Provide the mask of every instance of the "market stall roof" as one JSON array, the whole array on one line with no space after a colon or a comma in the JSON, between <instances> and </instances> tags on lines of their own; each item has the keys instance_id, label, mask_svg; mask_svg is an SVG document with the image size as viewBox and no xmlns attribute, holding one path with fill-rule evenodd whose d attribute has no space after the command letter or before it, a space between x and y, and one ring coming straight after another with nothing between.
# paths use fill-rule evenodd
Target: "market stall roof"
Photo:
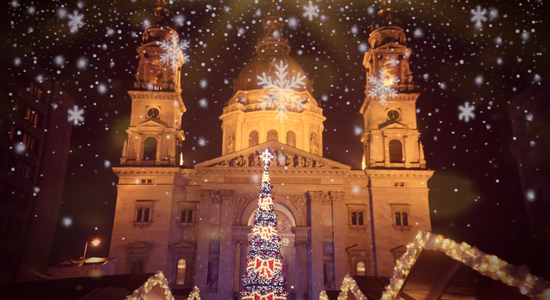
<instances>
[{"instance_id":1,"label":"market stall roof","mask_svg":"<svg viewBox=\"0 0 550 300\"><path fill-rule=\"evenodd\" d=\"M505 299L550 299L550 284L543 278L530 274L528 268L523 265L519 267L509 264L494 255L487 254L465 243L457 243L440 235L420 230L416 237L407 247L407 251L397 262L393 276L380 299L387 300L392 299L418 300L455 299L467 300L481 299L485 300L494 299L504 299L501 297L506 295Z\"/></svg>"},{"instance_id":2,"label":"market stall roof","mask_svg":"<svg viewBox=\"0 0 550 300\"><path fill-rule=\"evenodd\" d=\"M151 273L115 275L91 277L84 277L48 280L23 282L23 283L0 287L0 299L4 299L33 300L37 299L46 300L72 300L76 299L87 300L98 300L102 299L119 300L125 300L129 296L147 294L148 299L173 299L172 294L163 275L160 271L158 274Z\"/></svg>"},{"instance_id":3,"label":"market stall roof","mask_svg":"<svg viewBox=\"0 0 550 300\"><path fill-rule=\"evenodd\" d=\"M470 299L475 300L482 296L485 299L493 299L486 296L488 291L498 290L506 293L512 297L506 299L529 299L529 297L525 296L520 293L519 289L508 286L500 282L483 275L459 261L453 259L442 252L424 249L420 253L405 280L395 299L402 298L406 300L419 299L463 299L465 300Z\"/></svg>"}]
</instances>

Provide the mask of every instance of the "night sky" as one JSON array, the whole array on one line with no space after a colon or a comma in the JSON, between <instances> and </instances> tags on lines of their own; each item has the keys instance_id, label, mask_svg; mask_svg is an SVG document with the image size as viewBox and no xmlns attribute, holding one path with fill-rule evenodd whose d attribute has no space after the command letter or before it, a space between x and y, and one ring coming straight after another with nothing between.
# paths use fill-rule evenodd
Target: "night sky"
<instances>
[{"instance_id":1,"label":"night sky","mask_svg":"<svg viewBox=\"0 0 550 300\"><path fill-rule=\"evenodd\" d=\"M527 86L540 84L541 78L550 69L542 22L542 0L502 1L437 1L392 1L408 37L407 45L413 49L410 62L416 88L421 95L417 103L417 117L428 168L437 172L429 182L433 231L454 238L478 241L488 237L513 244L530 236L516 163L507 145L513 140L511 123L508 118L509 101ZM129 122L131 103L126 91L132 88L138 62L136 47L140 45L142 31L155 21L153 10L157 4L154 0L72 1L13 1L3 3L1 21L9 42L21 56L32 57L71 95L77 105L84 110L84 122L73 127L71 149L58 228L52 251L52 260L59 255L81 257L86 240L98 237L104 242L98 247L89 249L88 256L107 256L116 200L116 177L110 167L118 165ZM363 119L359 113L366 83L363 55L367 50L370 27L379 8L377 1L299 1L279 2L287 21L284 34L291 46L291 55L313 79L313 95L319 102L327 119L324 123L324 156L359 169L361 164ZM246 63L254 57L256 42L262 35L262 21L271 1L220 0L216 1L169 1L166 6L171 12L181 39L190 41L189 60L182 68L183 100L188 109L183 118L185 163L187 167L220 156L222 136L220 116L225 103L233 95L232 82ZM459 108L466 103L475 106L475 117L467 122L458 118ZM303 15L307 5L317 6L318 14L310 19ZM82 26L68 26L73 16L82 16ZM476 11L483 21L472 21ZM512 263L521 263L524 258L520 257ZM479 247L490 254L492 249Z\"/></svg>"}]
</instances>

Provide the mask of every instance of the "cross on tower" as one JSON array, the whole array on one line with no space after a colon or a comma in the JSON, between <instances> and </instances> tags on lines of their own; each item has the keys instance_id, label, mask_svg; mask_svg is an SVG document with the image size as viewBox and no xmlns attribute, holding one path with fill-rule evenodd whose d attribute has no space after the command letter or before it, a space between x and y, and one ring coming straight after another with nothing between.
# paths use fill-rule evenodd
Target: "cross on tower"
<instances>
[{"instance_id":1,"label":"cross on tower","mask_svg":"<svg viewBox=\"0 0 550 300\"><path fill-rule=\"evenodd\" d=\"M270 149L266 149L260 156L260 157L265 165L269 166L270 163L272 158L274 158L274 157L269 150Z\"/></svg>"}]
</instances>

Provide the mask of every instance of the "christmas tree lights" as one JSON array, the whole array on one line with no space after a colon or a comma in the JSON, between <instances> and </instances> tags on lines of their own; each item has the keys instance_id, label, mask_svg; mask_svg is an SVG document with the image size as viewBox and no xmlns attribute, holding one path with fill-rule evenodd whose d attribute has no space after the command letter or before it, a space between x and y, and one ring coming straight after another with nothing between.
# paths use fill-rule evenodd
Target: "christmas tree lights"
<instances>
[{"instance_id":1,"label":"christmas tree lights","mask_svg":"<svg viewBox=\"0 0 550 300\"><path fill-rule=\"evenodd\" d=\"M283 257L280 252L280 239L277 233L277 219L274 211L272 194L268 168L274 156L267 148L261 156L260 156L264 164L264 170L261 183L257 210L252 231L253 235L252 240L248 243L251 247L248 255L246 261L247 268L243 278L243 289L241 293L243 300L286 300L287 293L285 289L286 280L282 266Z\"/></svg>"}]
</instances>

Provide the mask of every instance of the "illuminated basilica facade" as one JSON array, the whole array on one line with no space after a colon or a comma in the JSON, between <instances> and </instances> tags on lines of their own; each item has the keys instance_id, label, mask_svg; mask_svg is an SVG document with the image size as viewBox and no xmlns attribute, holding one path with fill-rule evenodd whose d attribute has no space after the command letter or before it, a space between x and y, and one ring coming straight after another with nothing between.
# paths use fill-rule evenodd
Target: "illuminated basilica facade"
<instances>
[{"instance_id":1,"label":"illuminated basilica facade","mask_svg":"<svg viewBox=\"0 0 550 300\"><path fill-rule=\"evenodd\" d=\"M374 81L367 81L367 95L360 111L364 118L364 132L361 138L364 149L363 170L353 170L348 166L323 157L323 110L311 93L312 83L300 65L291 58L289 44L283 35L284 18L273 8L263 20L264 33L256 48L257 55L243 69L234 81L234 92L221 113L223 140L222 156L197 164L191 168L182 166L181 144L185 138L181 119L186 110L180 84L180 75L184 62L183 57L173 57L173 66L162 65L163 43L172 43L178 36L176 31L163 23L163 17L169 13L164 7L157 7L157 24L145 29L142 45L137 48L140 58L134 88L128 91L132 101L131 120L120 166L112 168L119 179L115 217L109 256L117 258L116 274L162 271L169 280L173 291L199 286L202 299L233 299L241 289L252 223L257 203L262 168L258 155L269 146L278 159L270 168L274 201L282 247L289 299L317 299L322 290L338 290L346 274L361 276L391 276L396 261L419 230L431 230L427 183L433 172L427 170L417 128L415 104L419 94L414 92L408 62L411 52L401 27L392 25L391 9L385 7L380 13L385 19L382 25L373 29L369 39L370 48L363 58L367 77L380 78L387 87L396 91L396 95L387 95L376 89ZM284 79L287 85L276 84L268 85L269 79ZM285 101L267 101L271 96Z\"/></svg>"}]
</instances>

